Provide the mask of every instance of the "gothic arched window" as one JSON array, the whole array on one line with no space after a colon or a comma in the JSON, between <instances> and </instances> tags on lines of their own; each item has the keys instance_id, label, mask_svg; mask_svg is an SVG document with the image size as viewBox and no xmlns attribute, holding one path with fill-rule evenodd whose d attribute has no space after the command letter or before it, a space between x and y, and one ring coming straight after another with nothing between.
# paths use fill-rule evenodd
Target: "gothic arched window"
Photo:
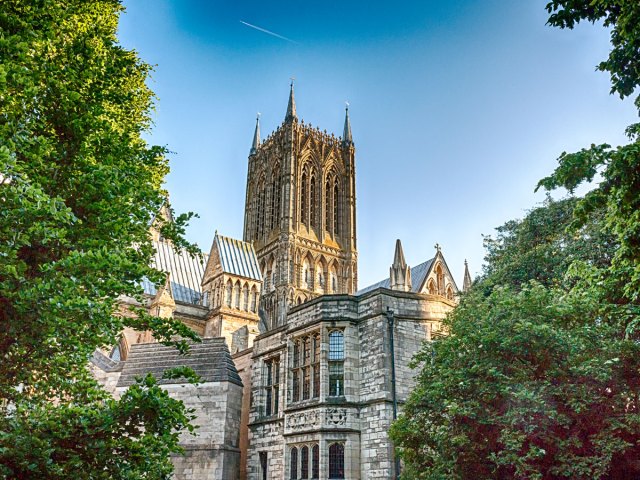
<instances>
[{"instance_id":1,"label":"gothic arched window","mask_svg":"<svg viewBox=\"0 0 640 480\"><path fill-rule=\"evenodd\" d=\"M316 228L316 224L317 220L316 215L316 180L313 174L310 177L310 187L309 192L310 192L309 196L310 206L309 210L310 212L310 219L309 224L311 228Z\"/></svg>"},{"instance_id":2,"label":"gothic arched window","mask_svg":"<svg viewBox=\"0 0 640 480\"><path fill-rule=\"evenodd\" d=\"M264 232L265 208L265 195L266 195L264 182L260 182L258 189L258 207L256 212L257 218L257 237L259 238L263 236Z\"/></svg>"},{"instance_id":3,"label":"gothic arched window","mask_svg":"<svg viewBox=\"0 0 640 480\"><path fill-rule=\"evenodd\" d=\"M319 447L316 443L312 448L312 479L318 479L319 477Z\"/></svg>"},{"instance_id":4,"label":"gothic arched window","mask_svg":"<svg viewBox=\"0 0 640 480\"><path fill-rule=\"evenodd\" d=\"M291 448L290 459L290 477L292 480L296 480L298 477L298 451L296 447Z\"/></svg>"},{"instance_id":5,"label":"gothic arched window","mask_svg":"<svg viewBox=\"0 0 640 480\"><path fill-rule=\"evenodd\" d=\"M340 209L339 194L338 180L335 178L333 189L333 234L336 236L340 234L339 223L339 213Z\"/></svg>"},{"instance_id":6,"label":"gothic arched window","mask_svg":"<svg viewBox=\"0 0 640 480\"><path fill-rule=\"evenodd\" d=\"M444 295L444 276L442 267L439 263L436 268L437 286L437 293L440 295Z\"/></svg>"},{"instance_id":7,"label":"gothic arched window","mask_svg":"<svg viewBox=\"0 0 640 480\"><path fill-rule=\"evenodd\" d=\"M324 227L326 231L331 232L333 231L332 226L332 220L333 218L331 204L331 192L332 194L331 182L329 178L327 178L325 185L324 193L325 197L325 210L324 221L325 225Z\"/></svg>"},{"instance_id":8,"label":"gothic arched window","mask_svg":"<svg viewBox=\"0 0 640 480\"><path fill-rule=\"evenodd\" d=\"M234 287L234 305L236 309L240 309L240 295L241 295L239 282L237 282Z\"/></svg>"},{"instance_id":9,"label":"gothic arched window","mask_svg":"<svg viewBox=\"0 0 640 480\"><path fill-rule=\"evenodd\" d=\"M300 194L301 195L300 216L301 223L308 226L308 178L306 168L303 171L301 179Z\"/></svg>"},{"instance_id":10,"label":"gothic arched window","mask_svg":"<svg viewBox=\"0 0 640 480\"><path fill-rule=\"evenodd\" d=\"M227 307L231 307L232 305L232 284L231 280L229 280L226 287L225 292L225 303Z\"/></svg>"},{"instance_id":11,"label":"gothic arched window","mask_svg":"<svg viewBox=\"0 0 640 480\"><path fill-rule=\"evenodd\" d=\"M253 313L257 311L257 302L258 294L255 285L251 287L251 305L250 309Z\"/></svg>"},{"instance_id":12,"label":"gothic arched window","mask_svg":"<svg viewBox=\"0 0 640 480\"><path fill-rule=\"evenodd\" d=\"M248 284L245 283L242 290L242 310L247 311L249 308L249 295Z\"/></svg>"},{"instance_id":13,"label":"gothic arched window","mask_svg":"<svg viewBox=\"0 0 640 480\"><path fill-rule=\"evenodd\" d=\"M344 464L344 445L340 443L334 443L329 446L329 479L345 479Z\"/></svg>"},{"instance_id":14,"label":"gothic arched window","mask_svg":"<svg viewBox=\"0 0 640 480\"><path fill-rule=\"evenodd\" d=\"M273 178L271 184L271 203L270 220L268 225L269 229L274 229L278 225L280 216L280 194L281 196L279 169L279 165L276 165L273 170Z\"/></svg>"},{"instance_id":15,"label":"gothic arched window","mask_svg":"<svg viewBox=\"0 0 640 480\"><path fill-rule=\"evenodd\" d=\"M301 458L301 479L307 479L309 471L309 449L306 445L301 448L300 454Z\"/></svg>"}]
</instances>

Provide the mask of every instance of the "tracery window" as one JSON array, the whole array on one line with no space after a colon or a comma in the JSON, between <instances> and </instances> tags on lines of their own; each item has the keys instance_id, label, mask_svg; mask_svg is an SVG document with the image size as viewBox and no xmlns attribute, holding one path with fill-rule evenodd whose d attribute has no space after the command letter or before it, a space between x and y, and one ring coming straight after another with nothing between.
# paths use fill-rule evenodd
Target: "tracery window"
<instances>
[{"instance_id":1,"label":"tracery window","mask_svg":"<svg viewBox=\"0 0 640 480\"><path fill-rule=\"evenodd\" d=\"M294 480L319 479L319 446L316 442L312 444L300 444L290 447L289 454L289 479Z\"/></svg>"},{"instance_id":2,"label":"tracery window","mask_svg":"<svg viewBox=\"0 0 640 480\"><path fill-rule=\"evenodd\" d=\"M306 170L306 166L302 173L301 180L301 189L300 187L301 195L301 206L300 210L301 214L301 223L309 227L308 218L308 178Z\"/></svg>"},{"instance_id":3,"label":"tracery window","mask_svg":"<svg viewBox=\"0 0 640 480\"><path fill-rule=\"evenodd\" d=\"M300 457L301 455L301 466L300 470L301 474L301 479L309 479L309 449L306 445L301 448Z\"/></svg>"},{"instance_id":4,"label":"tracery window","mask_svg":"<svg viewBox=\"0 0 640 480\"><path fill-rule=\"evenodd\" d=\"M297 447L292 447L290 453L290 478L293 480L297 480L298 478L298 451Z\"/></svg>"},{"instance_id":5,"label":"tracery window","mask_svg":"<svg viewBox=\"0 0 640 480\"><path fill-rule=\"evenodd\" d=\"M296 402L313 398L318 398L320 394L320 357L319 353L320 347L320 337L318 332L300 337L293 342L292 351L291 374L292 381L291 390L291 401Z\"/></svg>"},{"instance_id":6,"label":"tracery window","mask_svg":"<svg viewBox=\"0 0 640 480\"><path fill-rule=\"evenodd\" d=\"M332 330L329 335L329 396L339 396L344 395L344 336L342 330Z\"/></svg>"},{"instance_id":7,"label":"tracery window","mask_svg":"<svg viewBox=\"0 0 640 480\"><path fill-rule=\"evenodd\" d=\"M344 445L341 443L334 443L329 446L329 479L345 479L344 464Z\"/></svg>"},{"instance_id":8,"label":"tracery window","mask_svg":"<svg viewBox=\"0 0 640 480\"><path fill-rule=\"evenodd\" d=\"M315 479L319 478L319 447L317 444L312 446L312 474L310 478Z\"/></svg>"},{"instance_id":9,"label":"tracery window","mask_svg":"<svg viewBox=\"0 0 640 480\"><path fill-rule=\"evenodd\" d=\"M339 221L340 204L339 197L339 190L338 181L336 178L333 189L333 232L334 236L338 236L340 234Z\"/></svg>"},{"instance_id":10,"label":"tracery window","mask_svg":"<svg viewBox=\"0 0 640 480\"><path fill-rule=\"evenodd\" d=\"M258 238L262 237L264 233L265 208L265 188L262 182L259 187L258 200L258 207L256 212L257 216L257 234Z\"/></svg>"},{"instance_id":11,"label":"tracery window","mask_svg":"<svg viewBox=\"0 0 640 480\"><path fill-rule=\"evenodd\" d=\"M280 217L280 206L281 186L281 182L279 172L279 166L275 165L273 173L272 187L271 198L271 207L269 227L271 229L277 228Z\"/></svg>"},{"instance_id":12,"label":"tracery window","mask_svg":"<svg viewBox=\"0 0 640 480\"><path fill-rule=\"evenodd\" d=\"M325 184L325 214L324 218L325 228L327 231L332 232L332 221L333 217L332 212L332 206L331 197L332 189L330 179L328 178Z\"/></svg>"},{"instance_id":13,"label":"tracery window","mask_svg":"<svg viewBox=\"0 0 640 480\"><path fill-rule=\"evenodd\" d=\"M270 416L278 413L279 401L279 373L280 361L278 356L265 361L264 373L265 377L264 381L265 397L265 416Z\"/></svg>"},{"instance_id":14,"label":"tracery window","mask_svg":"<svg viewBox=\"0 0 640 480\"><path fill-rule=\"evenodd\" d=\"M317 220L316 215L316 183L315 176L312 174L310 177L310 186L309 190L310 194L310 206L309 210L310 214L310 222L309 224L311 228L316 228L316 224Z\"/></svg>"}]
</instances>

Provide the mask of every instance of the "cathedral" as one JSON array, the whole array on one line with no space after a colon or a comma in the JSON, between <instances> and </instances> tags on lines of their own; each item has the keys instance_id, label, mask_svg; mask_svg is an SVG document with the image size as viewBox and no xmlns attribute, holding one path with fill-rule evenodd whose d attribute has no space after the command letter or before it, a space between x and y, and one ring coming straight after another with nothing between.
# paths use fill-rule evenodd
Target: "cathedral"
<instances>
[{"instance_id":1,"label":"cathedral","mask_svg":"<svg viewBox=\"0 0 640 480\"><path fill-rule=\"evenodd\" d=\"M197 434L180 439L186 454L173 458L176 480L241 479L395 479L401 470L387 432L413 386L416 373L408 365L423 343L441 331L441 321L456 304L459 291L438 244L433 257L411 268L406 262L400 240L389 251L389 275L376 284L358 290L355 172L355 149L347 106L342 137L318 129L298 118L292 83L283 123L262 142L258 118L248 159L243 240L226 237L216 231L210 251L199 259L177 250L151 226L155 250L154 266L167 273L165 285L143 283L148 310L157 316L178 318L202 337L185 357L155 341L148 332L126 331L111 352L96 351L90 368L112 394L119 397L140 373L152 372L159 378L165 369L180 365L190 366L202 379L196 386L179 379L160 379L164 389L196 411ZM170 208L162 208L158 221L171 221ZM464 290L472 281L465 263ZM122 315L128 313L128 300L122 304Z\"/></svg>"}]
</instances>

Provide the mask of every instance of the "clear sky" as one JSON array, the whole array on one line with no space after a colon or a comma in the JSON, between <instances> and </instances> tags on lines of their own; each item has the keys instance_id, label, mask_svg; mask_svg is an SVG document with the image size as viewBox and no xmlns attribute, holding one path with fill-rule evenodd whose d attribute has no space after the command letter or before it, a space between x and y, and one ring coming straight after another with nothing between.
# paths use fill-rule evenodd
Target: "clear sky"
<instances>
[{"instance_id":1,"label":"clear sky","mask_svg":"<svg viewBox=\"0 0 640 480\"><path fill-rule=\"evenodd\" d=\"M484 255L482 236L510 219L519 218L544 198L544 193L532 193L538 180L554 171L557 155L596 143L624 144L624 127L635 121L633 104L609 95L609 75L595 71L595 65L608 54L608 32L599 26L583 25L571 32L546 27L545 0L351 1L305 1L125 0L126 12L121 16L120 39L125 47L135 49L144 60L156 66L150 85L159 98L150 142L167 146L173 152L167 186L176 212L194 211L200 215L188 229L188 238L208 252L215 229L225 235L242 238L247 160L257 112L261 112L263 138L284 120L290 77L294 76L298 117L337 135L342 133L345 101L349 101L356 156L359 288L388 277L396 237L402 240L407 261L412 267L434 256L434 244L439 242L458 285L462 285L463 260L468 259L473 276L480 271ZM292 40L285 40L240 23L246 22Z\"/></svg>"}]
</instances>

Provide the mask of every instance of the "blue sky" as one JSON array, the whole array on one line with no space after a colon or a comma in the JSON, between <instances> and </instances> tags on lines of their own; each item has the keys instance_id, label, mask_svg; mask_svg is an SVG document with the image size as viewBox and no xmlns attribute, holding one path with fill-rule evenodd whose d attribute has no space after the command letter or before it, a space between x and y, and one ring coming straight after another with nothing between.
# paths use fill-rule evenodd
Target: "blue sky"
<instances>
[{"instance_id":1,"label":"blue sky","mask_svg":"<svg viewBox=\"0 0 640 480\"><path fill-rule=\"evenodd\" d=\"M149 140L173 151L167 185L176 212L197 211L187 237L208 251L215 231L241 239L242 235L247 161L257 111L260 115L263 138L284 119L290 77L294 77L299 118L341 135L345 101L349 101L356 155L359 270L359 288L388 276L396 237L402 240L407 262L413 266L433 256L435 242L439 243L456 280L461 285L465 257L473 274L480 272L483 257L482 236L510 219L521 217L545 197L533 191L538 180L554 170L558 154L597 143L624 144L624 127L636 120L632 103L609 95L609 75L595 71L595 65L609 53L608 32L599 26L583 25L571 32L546 27L545 0L466 0L401 2L325 1L288 2L164 0L125 0L126 11L120 19L120 41L125 47L135 49L144 60L156 66L150 84L159 99ZM289 42L241 24L241 20L294 40Z\"/></svg>"}]
</instances>

